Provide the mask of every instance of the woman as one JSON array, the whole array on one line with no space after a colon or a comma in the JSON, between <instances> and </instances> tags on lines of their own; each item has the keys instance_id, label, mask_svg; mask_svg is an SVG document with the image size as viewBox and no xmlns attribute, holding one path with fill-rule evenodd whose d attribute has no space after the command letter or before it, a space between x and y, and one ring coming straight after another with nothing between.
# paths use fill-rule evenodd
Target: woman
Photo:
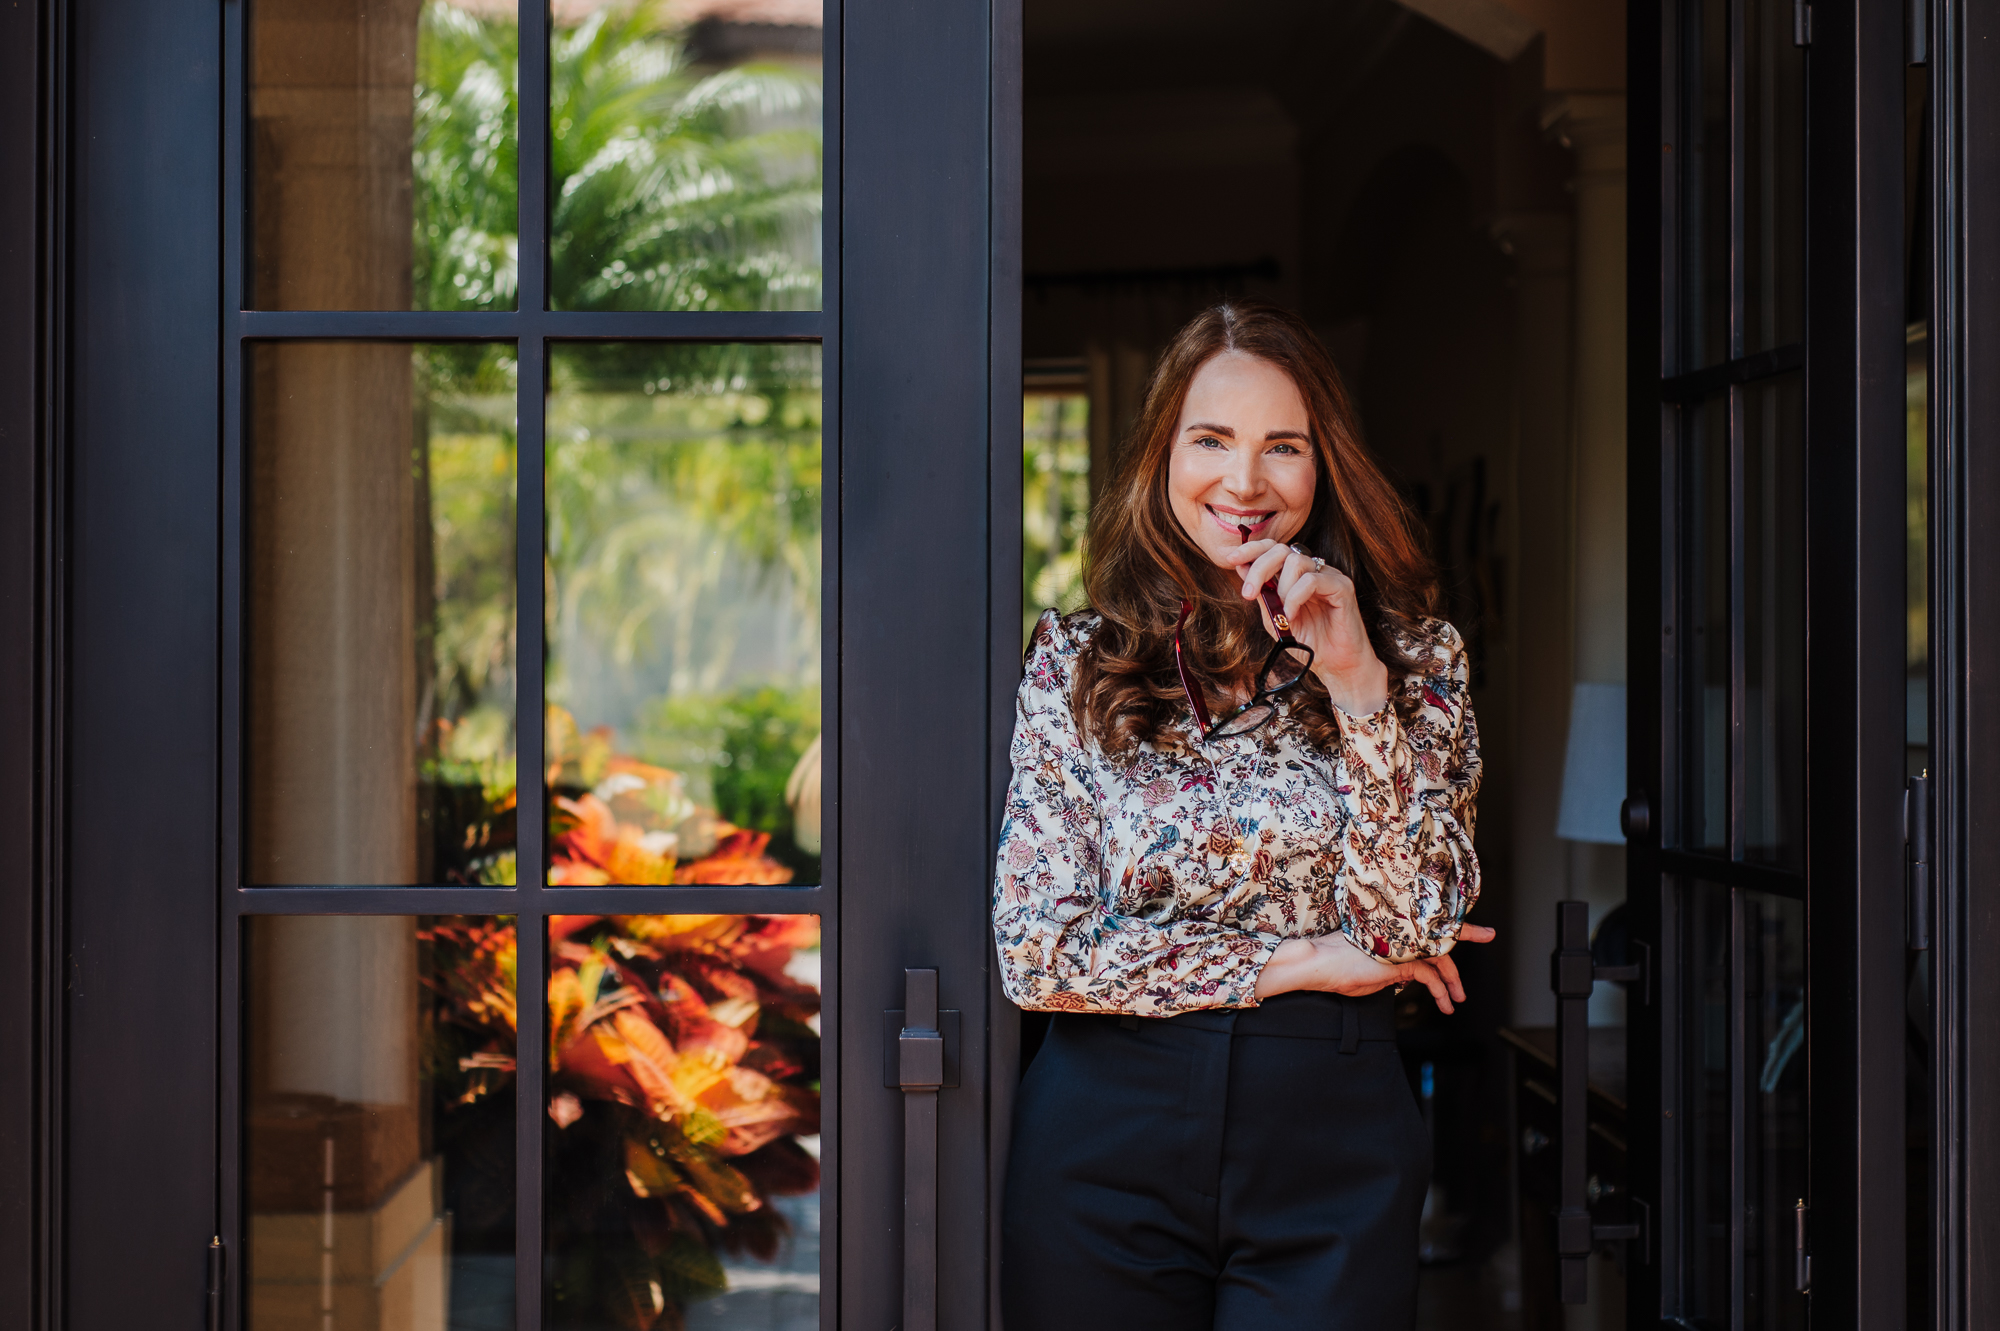
<instances>
[{"instance_id":1,"label":"woman","mask_svg":"<svg viewBox=\"0 0 2000 1331\"><path fill-rule=\"evenodd\" d=\"M1431 614L1436 584L1395 491L1366 455L1332 361L1299 318L1245 303L1211 308L1182 330L1160 361L1117 476L1094 514L1087 581L1091 610L1037 623L1021 690L993 909L1004 987L1018 1005L1057 1014L1019 1093L1007 1187L1002 1279L1005 1321L1020 1330L1407 1328L1414 1318L1418 1218L1429 1175L1428 1146L1394 1043L1392 988L1421 982L1445 1013L1465 997L1448 950L1494 931L1460 923L1480 891L1471 833L1480 769L1462 639Z\"/></svg>"}]
</instances>

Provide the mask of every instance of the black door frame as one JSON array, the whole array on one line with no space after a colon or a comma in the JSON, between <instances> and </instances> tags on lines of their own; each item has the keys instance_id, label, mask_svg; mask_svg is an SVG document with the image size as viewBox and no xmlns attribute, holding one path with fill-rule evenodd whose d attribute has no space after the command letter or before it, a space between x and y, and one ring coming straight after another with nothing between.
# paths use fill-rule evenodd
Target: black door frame
<instances>
[{"instance_id":1,"label":"black door frame","mask_svg":"<svg viewBox=\"0 0 2000 1331\"><path fill-rule=\"evenodd\" d=\"M0 15L0 810L0 1010L0 1086L0 1257L0 1323L33 1328L50 1305L57 1199L51 1162L61 1140L52 1077L59 1031L46 980L59 969L53 962L56 866L51 855L48 746L57 701L53 586L57 480L58 394L54 389L61 333L60 192L50 187L57 174L62 130L59 65L53 61L57 15L40 4L10 7Z\"/></svg>"},{"instance_id":2,"label":"black door frame","mask_svg":"<svg viewBox=\"0 0 2000 1331\"><path fill-rule=\"evenodd\" d=\"M1836 1323L1892 1331L1907 1321L1906 1078L1904 831L1905 455L1904 38L1902 6L1853 0L1817 0L1808 15L1807 484L1809 1003L1812 1156L1809 1235L1813 1314Z\"/></svg>"},{"instance_id":3,"label":"black door frame","mask_svg":"<svg viewBox=\"0 0 2000 1331\"><path fill-rule=\"evenodd\" d=\"M1019 6L1011 0L871 7L843 30L838 0L828 3L826 313L800 316L570 316L537 309L541 181L522 174L524 310L506 315L236 313L235 239L242 203L233 117L243 6L47 0L5 15L10 98L5 212L4 353L12 387L0 425L12 543L0 551L0 603L10 607L0 743L11 799L0 921L18 955L0 1055L44 1101L10 1098L0 1128L10 1200L0 1220L1 1293L30 1325L127 1326L206 1302L210 1235L234 1226L233 1081L237 930L245 913L552 909L549 889L258 889L233 886L234 601L235 457L217 449L240 438L239 338L266 336L519 339L524 398L539 394L540 337L807 338L825 346L829 480L825 519L828 808L827 860L870 866L870 878L813 889L686 891L658 904L630 892L560 890L562 907L820 911L830 927L826 1029L840 1060L825 1081L829 1222L823 1237L823 1323L894 1321L902 1143L895 1092L881 1086L881 1010L899 1006L902 967L938 966L944 1005L963 1010L962 1087L943 1097L943 1326L986 1323L1004 1114L987 1103L987 1068L1013 1075L1013 1023L994 982L986 899L1018 657L1018 522ZM540 1122L531 1073L521 1085L519 1198L538 1192ZM542 133L536 32L523 30L522 136ZM538 715L539 648L532 614L522 621L522 707ZM927 746L940 733L987 746L980 758ZM536 726L520 727L521 770L537 771ZM537 411L521 412L521 455L538 451ZM539 1307L532 1260L519 1279L524 1313ZM532 467L520 476L523 511L537 507ZM541 977L525 947L520 983L531 993Z\"/></svg>"},{"instance_id":4,"label":"black door frame","mask_svg":"<svg viewBox=\"0 0 2000 1331\"><path fill-rule=\"evenodd\" d=\"M1903 38L1900 9L1853 0L1816 0L1800 21L1810 25L1806 64L1806 344L1675 379L1681 170L1674 52L1685 43L1676 0L1634 0L1630 25L1630 489L1630 789L1648 796L1652 817L1628 849L1628 890L1637 929L1659 959L1654 1001L1632 1025L1629 1070L1633 1109L1632 1177L1661 1198L1650 1263L1628 1264L1632 1324L1673 1322L1683 1266L1677 1200L1685 1181L1676 1149L1680 1081L1676 876L1798 893L1764 872L1662 848L1662 825L1675 815L1675 659L1668 608L1678 603L1677 570L1665 556L1677 524L1670 401L1803 364L1806 372L1807 845L1812 1315L1833 1325L1893 1328L1905 1324L1904 972L1901 815L1903 734Z\"/></svg>"},{"instance_id":5,"label":"black door frame","mask_svg":"<svg viewBox=\"0 0 2000 1331\"><path fill-rule=\"evenodd\" d=\"M1985 844L2000 821L2000 721L1989 664L2000 657L2000 381L1991 353L2000 333L2000 192L2000 10L1962 0L1911 0L1929 31L1930 462L1933 844L1937 846L1932 964L1931 1289L1934 1325L1942 1331L1969 1331L1992 1323L2000 1306L2000 1229L1990 1216L2000 1199L2000 1157L1986 1146L2000 1129L2000 1048L1993 1017L2000 1009L2000 977L1990 961L2000 943L2000 916L1992 909L2000 874Z\"/></svg>"}]
</instances>

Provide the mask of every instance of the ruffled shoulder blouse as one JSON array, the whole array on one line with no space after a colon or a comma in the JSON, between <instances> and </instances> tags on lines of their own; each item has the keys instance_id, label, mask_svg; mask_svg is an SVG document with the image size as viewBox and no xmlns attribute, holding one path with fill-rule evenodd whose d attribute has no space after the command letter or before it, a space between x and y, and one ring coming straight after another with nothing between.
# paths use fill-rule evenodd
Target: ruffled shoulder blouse
<instances>
[{"instance_id":1,"label":"ruffled shoulder blouse","mask_svg":"<svg viewBox=\"0 0 2000 1331\"><path fill-rule=\"evenodd\" d=\"M1020 688L992 911L1003 985L1008 998L1026 1009L1168 1015L1199 1009L1255 1006L1258 975L1281 941L1339 932L1384 961L1402 961L1445 953L1481 887L1472 829L1481 769L1463 643L1451 624L1428 620L1415 647L1422 667L1391 683L1405 701L1360 718L1335 709L1341 739L1336 752L1319 749L1288 709L1252 735L1191 744L1145 745L1113 757L1079 734L1071 707L1073 668L1100 621L1087 611L1060 619L1050 610L1037 623Z\"/></svg>"}]
</instances>

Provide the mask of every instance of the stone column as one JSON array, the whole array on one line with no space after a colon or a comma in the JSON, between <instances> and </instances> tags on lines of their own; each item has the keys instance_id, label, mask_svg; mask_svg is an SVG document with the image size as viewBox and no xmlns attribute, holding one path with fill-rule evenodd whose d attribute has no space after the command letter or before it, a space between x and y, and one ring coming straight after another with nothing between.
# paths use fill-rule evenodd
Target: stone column
<instances>
[{"instance_id":1,"label":"stone column","mask_svg":"<svg viewBox=\"0 0 2000 1331\"><path fill-rule=\"evenodd\" d=\"M1619 94L1564 94L1551 100L1544 114L1544 127L1575 153L1575 335L1572 496L1574 678L1577 684L1623 688L1626 681L1626 456L1626 134L1624 97ZM1625 795L1621 781L1611 785L1592 781L1572 823L1568 896L1590 901L1593 924L1625 898L1624 847L1616 832L1616 805ZM1617 722L1606 720L1607 733L1571 736L1572 759L1583 750L1623 753L1623 736ZM1605 985L1591 1003L1592 1024L1624 1024L1624 992ZM1573 715L1584 716L1589 710L1580 703Z\"/></svg>"},{"instance_id":2,"label":"stone column","mask_svg":"<svg viewBox=\"0 0 2000 1331\"><path fill-rule=\"evenodd\" d=\"M245 875L253 884L411 884L418 874L417 767L427 635L420 633L430 531L409 347L386 343L286 342L257 346L248 365L245 645ZM259 1325L337 1326L352 1331L443 1331L448 1221L437 1209L437 1162L420 1159L426 1110L418 1069L419 999L415 921L406 915L260 918L252 934L248 1216L251 1320ZM259 0L250 24L252 304L277 310L408 309L412 301L413 100L420 0Z\"/></svg>"},{"instance_id":3,"label":"stone column","mask_svg":"<svg viewBox=\"0 0 2000 1331\"><path fill-rule=\"evenodd\" d=\"M252 882L276 884L391 884L412 882L417 873L416 762L420 679L430 663L419 662L420 544L430 539L416 476L410 349L383 343L276 343L257 348L251 366L248 598L247 873ZM412 131L419 0L268 0L253 15L251 48L253 299L267 309L408 309L411 303Z\"/></svg>"},{"instance_id":4,"label":"stone column","mask_svg":"<svg viewBox=\"0 0 2000 1331\"><path fill-rule=\"evenodd\" d=\"M1552 1025L1554 1012L1544 959L1554 947L1553 903L1564 895L1569 876L1568 847L1555 834L1573 663L1569 526L1571 520L1572 222L1564 212L1531 212L1504 216L1493 226L1494 237L1515 265L1515 458L1512 490L1519 544L1507 600L1516 610L1515 764L1512 794L1513 898L1503 933L1512 958L1510 1021L1519 1025Z\"/></svg>"},{"instance_id":5,"label":"stone column","mask_svg":"<svg viewBox=\"0 0 2000 1331\"><path fill-rule=\"evenodd\" d=\"M1581 681L1623 684L1626 677L1626 157L1624 96L1564 94L1545 113L1545 123L1575 155L1575 309L1574 434L1576 678Z\"/></svg>"}]
</instances>

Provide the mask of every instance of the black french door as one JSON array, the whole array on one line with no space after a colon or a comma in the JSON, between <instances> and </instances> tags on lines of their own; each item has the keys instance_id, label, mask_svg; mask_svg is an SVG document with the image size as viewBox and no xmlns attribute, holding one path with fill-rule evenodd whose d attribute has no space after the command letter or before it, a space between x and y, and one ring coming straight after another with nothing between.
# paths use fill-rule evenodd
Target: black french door
<instances>
[{"instance_id":1,"label":"black french door","mask_svg":"<svg viewBox=\"0 0 2000 1331\"><path fill-rule=\"evenodd\" d=\"M1632 7L1630 529L1629 902L1654 966L1648 995L1630 1008L1634 1196L1652 1205L1650 1243L1628 1255L1633 1323L1714 1327L1903 1326L1905 1317L1903 773L1904 741L1904 527L1903 26L1897 6L1767 0L1675 0Z\"/></svg>"},{"instance_id":2,"label":"black french door","mask_svg":"<svg viewBox=\"0 0 2000 1331\"><path fill-rule=\"evenodd\" d=\"M56 552L50 878L58 954L47 1299L52 1325L379 1328L985 1326L1002 1107L988 1087L1017 1057L991 975L986 899L1019 650L1018 443L1017 12L1005 4L693 6L240 0L220 6L93 1L51 23L63 255L51 307L64 312L49 550ZM943 1039L937 1078L896 1065L898 1042Z\"/></svg>"}]
</instances>

